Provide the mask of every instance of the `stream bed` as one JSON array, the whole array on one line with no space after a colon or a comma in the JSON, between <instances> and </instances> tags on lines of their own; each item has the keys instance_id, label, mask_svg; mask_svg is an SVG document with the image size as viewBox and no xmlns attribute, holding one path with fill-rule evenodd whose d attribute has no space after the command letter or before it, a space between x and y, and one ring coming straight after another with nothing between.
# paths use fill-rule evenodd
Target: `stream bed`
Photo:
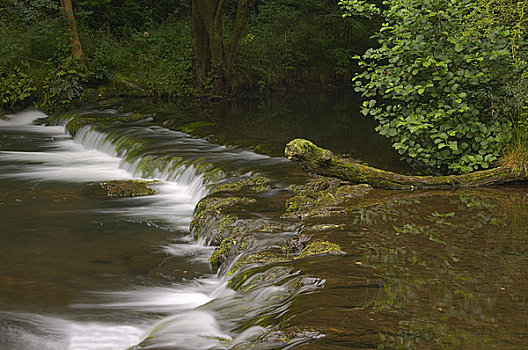
<instances>
[{"instance_id":1,"label":"stream bed","mask_svg":"<svg viewBox=\"0 0 528 350\"><path fill-rule=\"evenodd\" d=\"M150 104L142 100L115 100L73 111L86 116L119 120L96 129L83 125L72 138L61 124L44 126L45 114L34 110L16 114L0 124L0 349L256 349L482 348L519 349L528 347L528 187L520 184L473 190L449 191L371 191L368 201L334 208L334 215L283 219L279 216L291 186L305 183L308 175L280 155L285 143L294 137L306 137L323 146L390 170L410 172L385 141L374 133L374 124L359 115L356 98L329 95L261 103L194 108ZM256 244L274 246L302 234L338 244L346 254L309 256L288 261L255 264L230 276L224 268L215 273L208 264L215 247L205 239L195 239L189 230L194 208L215 184L246 178L260 173L271 180L270 190L259 197L263 202L242 214L272 224L285 222L294 229L263 235ZM155 195L135 198L100 198L89 189L103 181L127 179L154 180ZM229 283L242 278L267 281L240 288Z\"/></svg>"}]
</instances>

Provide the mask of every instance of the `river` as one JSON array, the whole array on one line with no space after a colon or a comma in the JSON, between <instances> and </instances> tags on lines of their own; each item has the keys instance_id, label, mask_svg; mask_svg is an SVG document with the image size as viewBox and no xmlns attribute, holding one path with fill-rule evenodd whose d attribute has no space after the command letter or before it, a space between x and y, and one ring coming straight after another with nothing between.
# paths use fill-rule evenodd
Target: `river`
<instances>
[{"instance_id":1,"label":"river","mask_svg":"<svg viewBox=\"0 0 528 350\"><path fill-rule=\"evenodd\" d=\"M9 121L0 121L0 239L2 248L0 282L0 349L127 349L139 345L147 349L266 348L525 348L528 344L527 320L528 187L520 185L470 191L399 192L375 191L380 201L348 211L345 215L315 220L314 224L333 224L336 229L319 233L320 237L339 244L347 255L308 258L274 266L278 280L241 293L230 288L227 275L212 273L207 260L215 248L206 241L195 241L188 231L195 205L208 193L209 184L258 172L274 179L274 194L286 191L289 186L306 180L303 171L280 156L285 142L296 137L307 137L324 146L385 168L409 171L373 129L373 124L360 118L355 101L326 96L298 98L291 102L259 103L190 111L172 106L154 106L138 100L113 102L84 108L76 112L107 117L141 113L142 117L128 123L115 123L96 130L85 126L72 138L62 126L43 126L44 113L31 111L10 115ZM91 188L101 182L122 179L155 180L156 196L109 199L93 195ZM274 325L298 332L289 342L264 337ZM266 208L250 214L266 220L275 220ZM145 166L145 161L164 162L154 170ZM181 131L170 130L173 122L187 126ZM289 286L302 279L305 286L292 290ZM275 241L291 236L291 231L274 236Z\"/></svg>"}]
</instances>

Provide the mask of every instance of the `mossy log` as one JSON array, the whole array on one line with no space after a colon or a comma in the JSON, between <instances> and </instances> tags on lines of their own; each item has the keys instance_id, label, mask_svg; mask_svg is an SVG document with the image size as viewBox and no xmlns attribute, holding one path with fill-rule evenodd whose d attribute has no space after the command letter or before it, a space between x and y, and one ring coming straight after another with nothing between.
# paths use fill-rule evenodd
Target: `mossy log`
<instances>
[{"instance_id":1,"label":"mossy log","mask_svg":"<svg viewBox=\"0 0 528 350\"><path fill-rule=\"evenodd\" d=\"M345 159L334 154L329 150L321 148L306 139L295 139L286 145L285 153L288 159L298 162L307 170L313 173L325 176L334 177L357 183L369 184L375 188L410 190L415 189L442 189L465 188L494 185L517 181L528 181L527 174L523 171L519 171L506 167L501 167L459 175L437 176L410 176L374 168L349 159Z\"/></svg>"}]
</instances>

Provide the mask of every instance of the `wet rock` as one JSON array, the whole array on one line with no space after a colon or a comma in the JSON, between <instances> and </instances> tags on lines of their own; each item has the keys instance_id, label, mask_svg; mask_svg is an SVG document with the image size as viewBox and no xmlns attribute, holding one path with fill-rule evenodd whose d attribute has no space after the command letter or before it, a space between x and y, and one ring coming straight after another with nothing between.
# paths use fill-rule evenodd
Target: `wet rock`
<instances>
[{"instance_id":1,"label":"wet rock","mask_svg":"<svg viewBox=\"0 0 528 350\"><path fill-rule=\"evenodd\" d=\"M338 244L333 243L326 241L317 240L308 244L303 250L298 258L303 258L311 256L320 255L344 255L346 254L341 248Z\"/></svg>"},{"instance_id":2,"label":"wet rock","mask_svg":"<svg viewBox=\"0 0 528 350\"><path fill-rule=\"evenodd\" d=\"M228 274L232 275L238 270L245 266L258 264L261 265L289 262L299 259L321 255L344 255L346 254L339 245L331 242L319 240L314 240L310 241L310 238L302 234L293 237L283 242L278 248L274 247L251 254L241 258L236 262Z\"/></svg>"},{"instance_id":3,"label":"wet rock","mask_svg":"<svg viewBox=\"0 0 528 350\"><path fill-rule=\"evenodd\" d=\"M99 196L112 197L130 197L147 196L152 195L156 193L156 191L148 186L149 182L145 181L133 180L111 180L113 181L102 182L97 184L91 185L90 194Z\"/></svg>"},{"instance_id":4,"label":"wet rock","mask_svg":"<svg viewBox=\"0 0 528 350\"><path fill-rule=\"evenodd\" d=\"M241 210L245 207L256 202L254 198L236 197L223 197L207 196L202 199L195 208L195 215L190 224L190 231L196 239L206 239L211 245L218 245L231 233L232 225L240 218L234 213L237 209Z\"/></svg>"},{"instance_id":5,"label":"wet rock","mask_svg":"<svg viewBox=\"0 0 528 350\"><path fill-rule=\"evenodd\" d=\"M290 188L295 195L286 201L286 211L282 218L289 218L306 219L312 217L324 217L340 215L346 213L343 209L350 200L364 196L369 193L372 189L371 185L361 184L352 184L349 182L337 179L317 176L310 180L303 186L297 186Z\"/></svg>"},{"instance_id":6,"label":"wet rock","mask_svg":"<svg viewBox=\"0 0 528 350\"><path fill-rule=\"evenodd\" d=\"M221 192L235 192L244 191L254 193L260 193L270 191L271 189L270 182L272 181L268 178L263 176L258 175L250 178L236 181L229 181L219 185L214 189L214 193Z\"/></svg>"}]
</instances>

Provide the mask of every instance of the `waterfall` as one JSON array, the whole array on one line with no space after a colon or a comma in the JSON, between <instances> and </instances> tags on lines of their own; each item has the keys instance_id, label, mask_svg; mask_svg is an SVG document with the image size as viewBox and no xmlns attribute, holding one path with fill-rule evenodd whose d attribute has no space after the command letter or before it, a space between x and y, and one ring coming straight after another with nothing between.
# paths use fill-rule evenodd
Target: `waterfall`
<instances>
[{"instance_id":1,"label":"waterfall","mask_svg":"<svg viewBox=\"0 0 528 350\"><path fill-rule=\"evenodd\" d=\"M1 312L10 325L1 327L0 343L12 348L35 349L125 349L138 343L147 337L161 339L157 342L177 347L218 347L219 339L233 339L217 319L215 310L199 309L216 298L229 298L233 293L228 289L224 280L213 275L206 275L203 279L165 286L153 286L115 292L89 292L96 301L92 303L70 305L82 317L43 315L12 311ZM6 150L0 152L0 161L15 164L9 172L2 173L0 177L31 180L35 183L56 181L82 183L121 179L157 180L152 185L158 193L148 198L127 198L133 205L100 210L101 214L110 212L127 217L147 217L156 219L168 230L187 230L194 206L207 193L205 177L191 164L175 167L170 165L170 160L158 160L153 171L145 171L145 160L140 156L127 159L126 151L117 151L115 145L107 135L87 127L82 128L73 139L67 135L63 126L46 127L32 124L37 119L45 117L43 113L32 111L10 116L9 120L0 122L0 129L16 132L36 134L46 142L43 148L35 150ZM173 255L191 256L206 262L213 248L193 242L188 235L180 238L179 242L160 247L160 251ZM131 315L127 323L88 319L90 314L101 312L107 310Z\"/></svg>"},{"instance_id":2,"label":"waterfall","mask_svg":"<svg viewBox=\"0 0 528 350\"><path fill-rule=\"evenodd\" d=\"M84 290L83 302L72 302L66 306L68 311L60 313L7 310L0 310L6 325L0 324L0 347L31 349L84 349L88 350L127 349L141 343L141 348L227 348L246 343L266 331L263 327L251 324L251 319L275 310L284 312L295 295L309 289L295 287L301 276L289 267L277 267L273 272L280 284L267 283L247 290L243 296L229 288L226 276L210 274L208 259L214 248L192 238L188 229L194 208L200 199L207 195L209 186L232 177L243 177L259 171L273 169L280 171L287 162L284 158L261 155L231 147L216 145L183 133L139 122L128 125L82 126L72 138L65 130L65 124L54 126L33 125L33 121L46 116L36 110L11 116L9 121L0 121L0 128L15 140L30 138L35 145L13 141L13 147L0 148L0 163L9 164L9 171L0 171L0 177L12 181L26 181L35 189L50 184L78 187L110 180L134 179L147 181L158 192L153 196L105 200L97 209L68 208L68 215L98 217L121 218L115 223L101 220L95 233L110 237L114 234L107 226L121 229L120 222L133 223L132 228L145 227L172 233L174 237L168 242L163 242L155 252L160 255L159 266L163 266L165 259L179 259L189 266L208 266L199 274L160 284L130 285L118 290ZM80 231L83 242L93 243L94 238L82 236L84 228L73 228ZM99 263L106 263L107 259L95 259ZM82 251L86 243L77 243ZM184 277L187 271L181 271Z\"/></svg>"}]
</instances>

